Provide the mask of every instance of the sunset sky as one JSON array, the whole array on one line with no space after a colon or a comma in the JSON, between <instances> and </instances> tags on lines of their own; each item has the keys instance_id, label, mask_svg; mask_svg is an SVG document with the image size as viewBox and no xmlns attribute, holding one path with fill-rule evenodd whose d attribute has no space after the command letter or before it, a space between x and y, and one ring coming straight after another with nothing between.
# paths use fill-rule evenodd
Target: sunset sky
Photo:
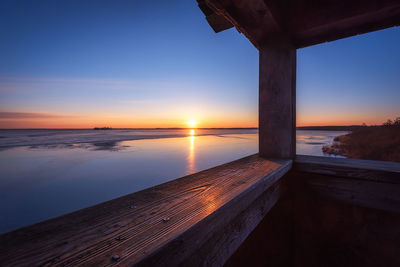
<instances>
[{"instance_id":1,"label":"sunset sky","mask_svg":"<svg viewBox=\"0 0 400 267\"><path fill-rule=\"evenodd\" d=\"M97 126L124 127L187 127L187 121L195 120L198 127L257 127L258 113L258 52L246 38L234 29L215 34L198 7L195 0L107 1L17 1L7 0L0 2L0 128L91 128ZM398 27L297 50L297 125L328 125L379 124L390 118L400 116L400 30Z\"/></svg>"}]
</instances>

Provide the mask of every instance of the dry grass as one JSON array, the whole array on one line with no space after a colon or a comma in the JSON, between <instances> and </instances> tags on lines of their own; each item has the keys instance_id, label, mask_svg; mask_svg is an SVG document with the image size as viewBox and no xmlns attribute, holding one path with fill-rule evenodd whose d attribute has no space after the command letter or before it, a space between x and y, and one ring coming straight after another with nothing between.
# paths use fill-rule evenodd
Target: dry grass
<instances>
[{"instance_id":1,"label":"dry grass","mask_svg":"<svg viewBox=\"0 0 400 267\"><path fill-rule=\"evenodd\" d=\"M331 154L339 154L351 158L387 161L395 161L400 162L400 119L398 119L394 122L386 123L378 127L362 127L354 131L349 134L337 137L334 139L335 143L330 146L323 147L323 152Z\"/></svg>"}]
</instances>

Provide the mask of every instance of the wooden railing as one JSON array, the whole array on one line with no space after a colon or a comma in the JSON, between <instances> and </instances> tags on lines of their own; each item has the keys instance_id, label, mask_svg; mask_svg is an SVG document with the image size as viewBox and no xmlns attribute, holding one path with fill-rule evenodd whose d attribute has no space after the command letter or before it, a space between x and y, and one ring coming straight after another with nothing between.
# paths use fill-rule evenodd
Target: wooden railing
<instances>
[{"instance_id":1,"label":"wooden railing","mask_svg":"<svg viewBox=\"0 0 400 267\"><path fill-rule=\"evenodd\" d=\"M293 258L294 265L301 266L400 266L400 163L371 161L367 160L326 158L307 156L297 156L289 176L293 206L294 234L292 242L295 244Z\"/></svg>"},{"instance_id":2,"label":"wooden railing","mask_svg":"<svg viewBox=\"0 0 400 267\"><path fill-rule=\"evenodd\" d=\"M289 193L275 205L227 262L225 267L250 266L323 266L329 267L346 266L400 266L400 238L400 163L307 156L298 155L294 161L292 170L284 176L289 188Z\"/></svg>"},{"instance_id":3,"label":"wooden railing","mask_svg":"<svg viewBox=\"0 0 400 267\"><path fill-rule=\"evenodd\" d=\"M331 198L340 201L369 208L373 208L387 211L400 212L400 163L365 160L318 157L298 155L295 161L293 171L297 173L297 177L301 178L308 188L323 198Z\"/></svg>"},{"instance_id":4,"label":"wooden railing","mask_svg":"<svg viewBox=\"0 0 400 267\"><path fill-rule=\"evenodd\" d=\"M157 266L174 266L179 264L198 265L206 263L218 265L222 265L234 252L285 192L286 186L281 178L289 171L292 165L292 160L267 160L254 155L135 193L69 214L8 233L0 235L0 245L1 249L0 264L4 266L26 266L49 265L72 266L148 265Z\"/></svg>"},{"instance_id":5,"label":"wooden railing","mask_svg":"<svg viewBox=\"0 0 400 267\"><path fill-rule=\"evenodd\" d=\"M400 251L400 244L397 238L400 222L400 164L396 163L306 156L297 156L292 166L292 160L268 160L254 155L166 183L66 215L4 234L0 236L0 264L6 266L32 266L43 265L76 266L104 266L119 265L168 266L185 265L192 266L211 265L220 266L226 263L230 266L249 263L276 263L312 266L318 264L333 266L347 263L362 264L383 262L388 266L400 263L397 256ZM370 250L375 250L374 258L370 258ZM373 237L374 243L365 242Z\"/></svg>"}]
</instances>

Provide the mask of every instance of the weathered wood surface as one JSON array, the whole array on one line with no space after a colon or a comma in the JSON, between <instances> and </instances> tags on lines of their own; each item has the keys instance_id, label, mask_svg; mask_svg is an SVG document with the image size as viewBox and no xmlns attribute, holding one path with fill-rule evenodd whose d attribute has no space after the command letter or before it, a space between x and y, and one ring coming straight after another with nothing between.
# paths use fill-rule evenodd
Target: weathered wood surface
<instances>
[{"instance_id":1,"label":"weathered wood surface","mask_svg":"<svg viewBox=\"0 0 400 267\"><path fill-rule=\"evenodd\" d=\"M218 14L224 18L226 22L218 21L208 21L210 25L213 29L225 29L220 26L230 23L231 27L235 26L238 31L242 33L252 42L255 47L260 48L260 42L267 34L279 32L282 30L274 15L262 0L230 0L226 1L212 0L205 0L204 3L216 14Z\"/></svg>"},{"instance_id":2,"label":"weathered wood surface","mask_svg":"<svg viewBox=\"0 0 400 267\"><path fill-rule=\"evenodd\" d=\"M216 252L217 246L225 249L224 256L229 256L230 251L241 244L236 244L229 248L229 244L215 242L209 243L214 235L224 237L229 241L229 235L220 233L233 219L241 221L238 232L250 231L254 222L248 223L239 216L254 201L259 202L265 213L279 198L281 190L279 184L280 179L291 167L291 161L270 161L255 155L229 163L110 201L85 209L8 233L0 236L0 264L6 266L34 266L39 265L90 266L131 265L141 261L145 264L153 259L158 260L165 265L177 264L188 261L198 248ZM260 217L262 213L249 212L255 217ZM247 234L240 233L239 243ZM226 259L219 258L216 262L221 262ZM195 262L194 265L202 265L202 262ZM207 260L212 263L213 259Z\"/></svg>"},{"instance_id":3,"label":"weathered wood surface","mask_svg":"<svg viewBox=\"0 0 400 267\"><path fill-rule=\"evenodd\" d=\"M206 17L206 19L210 25L216 33L230 28L233 27L232 23L226 19L223 15L217 13L213 10L206 4L206 0L197 0L199 8L200 8Z\"/></svg>"},{"instance_id":4,"label":"weathered wood surface","mask_svg":"<svg viewBox=\"0 0 400 267\"><path fill-rule=\"evenodd\" d=\"M255 47L260 48L262 43L278 33L284 33L288 34L297 48L304 47L338 39L400 25L400 2L396 0L327 0L321 1L307 0L205 0L197 0L206 4L216 15L220 16L219 20L209 20L209 24L215 29L223 30L233 25L253 43Z\"/></svg>"},{"instance_id":5,"label":"weathered wood surface","mask_svg":"<svg viewBox=\"0 0 400 267\"><path fill-rule=\"evenodd\" d=\"M276 38L265 43L260 47L259 72L259 153L261 157L284 158L293 158L295 155L295 149L296 95L296 50L285 36L276 36Z\"/></svg>"},{"instance_id":6,"label":"weathered wood surface","mask_svg":"<svg viewBox=\"0 0 400 267\"><path fill-rule=\"evenodd\" d=\"M400 24L400 2L397 0L328 0L321 1L305 0L297 0L291 9L293 17L290 19L288 27L291 31L298 47L304 47L356 35L387 28L395 26ZM272 0L276 2L279 0Z\"/></svg>"},{"instance_id":7,"label":"weathered wood surface","mask_svg":"<svg viewBox=\"0 0 400 267\"><path fill-rule=\"evenodd\" d=\"M387 207L394 207L399 204L397 196L397 204L389 200L396 195L391 195L394 191L390 187L397 186L397 195L400 195L398 185L359 180L347 177L343 177L339 185L335 181L338 177L317 174L298 172L289 172L287 179L292 181L291 185L292 189L289 194L293 197L295 226L294 231L294 265L316 267L322 266L331 267L339 266L343 267L360 266L370 267L377 266L400 266L400 214L397 206L397 211L388 210ZM343 181L354 181L354 184L342 184ZM314 180L321 184L315 187ZM386 200L385 192L388 196Z\"/></svg>"},{"instance_id":8,"label":"weathered wood surface","mask_svg":"<svg viewBox=\"0 0 400 267\"><path fill-rule=\"evenodd\" d=\"M257 185L252 193L248 193L237 198L228 204L228 206L215 212L193 227L169 244L147 257L137 265L142 266L222 266L234 253L265 216L283 196L287 195L287 188L286 179L282 179L272 184L270 182ZM251 202L259 192L264 192L252 202Z\"/></svg>"},{"instance_id":9,"label":"weathered wood surface","mask_svg":"<svg viewBox=\"0 0 400 267\"><path fill-rule=\"evenodd\" d=\"M388 162L367 160L332 158L301 155L297 155L295 160L294 167L296 171L320 174L339 177L345 177L357 179L396 184L400 184L400 163L394 162Z\"/></svg>"},{"instance_id":10,"label":"weathered wood surface","mask_svg":"<svg viewBox=\"0 0 400 267\"><path fill-rule=\"evenodd\" d=\"M350 159L341 159L306 156L297 156L294 164L293 173L296 173L298 183L303 183L321 199L332 199L354 205L386 211L400 213L400 163L371 161Z\"/></svg>"},{"instance_id":11,"label":"weathered wood surface","mask_svg":"<svg viewBox=\"0 0 400 267\"><path fill-rule=\"evenodd\" d=\"M240 267L244 266L255 267L259 266L278 267L296 266L293 261L294 247L294 239L295 235L294 230L293 201L293 196L288 192L268 213L236 251L224 266L227 267ZM289 183L287 176L285 176L285 180Z\"/></svg>"},{"instance_id":12,"label":"weathered wood surface","mask_svg":"<svg viewBox=\"0 0 400 267\"><path fill-rule=\"evenodd\" d=\"M400 209L399 164L395 163L307 156L298 155L290 172L284 176L290 191L273 208L229 260L225 266L324 266L329 267L344 266L400 266L400 260L398 256L400 252Z\"/></svg>"}]
</instances>

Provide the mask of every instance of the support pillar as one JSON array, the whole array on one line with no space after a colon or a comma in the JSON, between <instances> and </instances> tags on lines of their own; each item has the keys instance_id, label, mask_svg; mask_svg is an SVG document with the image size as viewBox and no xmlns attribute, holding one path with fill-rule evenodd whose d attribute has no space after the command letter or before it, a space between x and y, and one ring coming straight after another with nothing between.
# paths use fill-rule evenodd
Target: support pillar
<instances>
[{"instance_id":1,"label":"support pillar","mask_svg":"<svg viewBox=\"0 0 400 267\"><path fill-rule=\"evenodd\" d=\"M290 44L289 40L283 37L279 37L268 41L259 48L259 153L261 157L274 158L294 158L296 152L295 148L296 128L296 48Z\"/></svg>"}]
</instances>

